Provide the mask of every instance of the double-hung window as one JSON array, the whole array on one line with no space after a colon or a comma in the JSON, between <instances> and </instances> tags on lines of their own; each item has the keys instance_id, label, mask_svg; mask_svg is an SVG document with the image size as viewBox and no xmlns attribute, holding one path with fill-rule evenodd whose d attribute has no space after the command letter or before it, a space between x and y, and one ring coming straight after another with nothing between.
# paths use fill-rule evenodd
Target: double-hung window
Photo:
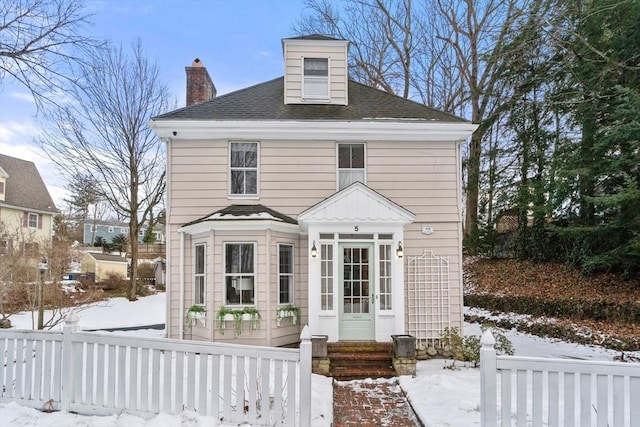
<instances>
[{"instance_id":1,"label":"double-hung window","mask_svg":"<svg viewBox=\"0 0 640 427\"><path fill-rule=\"evenodd\" d=\"M293 292L294 278L293 265L294 261L293 250L293 245L287 244L278 244L278 281L279 285L278 294L278 304L293 304Z\"/></svg>"},{"instance_id":2,"label":"double-hung window","mask_svg":"<svg viewBox=\"0 0 640 427\"><path fill-rule=\"evenodd\" d=\"M29 213L28 216L28 227L31 228L38 228L38 214L36 213Z\"/></svg>"},{"instance_id":3,"label":"double-hung window","mask_svg":"<svg viewBox=\"0 0 640 427\"><path fill-rule=\"evenodd\" d=\"M194 246L194 304L201 305L205 305L205 291L206 275L205 271L206 249L206 244L199 244Z\"/></svg>"},{"instance_id":4,"label":"double-hung window","mask_svg":"<svg viewBox=\"0 0 640 427\"><path fill-rule=\"evenodd\" d=\"M338 144L338 191L358 181L365 184L365 177L366 173L365 168L365 144L361 143L353 144Z\"/></svg>"},{"instance_id":5,"label":"double-hung window","mask_svg":"<svg viewBox=\"0 0 640 427\"><path fill-rule=\"evenodd\" d=\"M229 194L233 196L258 196L258 143L254 142L231 142L230 147Z\"/></svg>"},{"instance_id":6,"label":"double-hung window","mask_svg":"<svg viewBox=\"0 0 640 427\"><path fill-rule=\"evenodd\" d=\"M255 254L255 243L225 243L224 251L225 273L225 305L251 305L255 304L255 283L256 279Z\"/></svg>"},{"instance_id":7,"label":"double-hung window","mask_svg":"<svg viewBox=\"0 0 640 427\"><path fill-rule=\"evenodd\" d=\"M329 97L328 58L304 58L303 75L303 99L328 100Z\"/></svg>"}]
</instances>

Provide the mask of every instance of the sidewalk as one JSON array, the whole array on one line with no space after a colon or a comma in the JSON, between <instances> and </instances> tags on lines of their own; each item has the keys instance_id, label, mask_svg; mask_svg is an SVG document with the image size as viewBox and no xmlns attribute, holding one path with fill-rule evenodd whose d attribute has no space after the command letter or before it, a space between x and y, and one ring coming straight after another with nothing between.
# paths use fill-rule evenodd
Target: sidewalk
<instances>
[{"instance_id":1,"label":"sidewalk","mask_svg":"<svg viewBox=\"0 0 640 427\"><path fill-rule=\"evenodd\" d=\"M333 427L351 426L372 427L393 427L397 426L408 427L421 425L403 393L396 379L388 380L358 380L342 382L334 380L334 418Z\"/></svg>"}]
</instances>

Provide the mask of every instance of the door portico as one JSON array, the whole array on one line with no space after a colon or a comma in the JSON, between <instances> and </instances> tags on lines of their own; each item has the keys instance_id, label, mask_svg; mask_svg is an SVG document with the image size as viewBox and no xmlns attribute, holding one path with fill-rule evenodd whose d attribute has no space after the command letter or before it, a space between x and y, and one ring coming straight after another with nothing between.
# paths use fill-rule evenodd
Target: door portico
<instances>
[{"instance_id":1,"label":"door portico","mask_svg":"<svg viewBox=\"0 0 640 427\"><path fill-rule=\"evenodd\" d=\"M365 340L390 341L392 335L405 333L404 312L404 267L403 258L396 255L403 239L404 226L415 220L415 215L361 183L356 182L300 214L297 219L308 237L309 257L308 279L309 323L312 334L327 335L331 342L342 340ZM366 257L363 263L363 253Z\"/></svg>"}]
</instances>

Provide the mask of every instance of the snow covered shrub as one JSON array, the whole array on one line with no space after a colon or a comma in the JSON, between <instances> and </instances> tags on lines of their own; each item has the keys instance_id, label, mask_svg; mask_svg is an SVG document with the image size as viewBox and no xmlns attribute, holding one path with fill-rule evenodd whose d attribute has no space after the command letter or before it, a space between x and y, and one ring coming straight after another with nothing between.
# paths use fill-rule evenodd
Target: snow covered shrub
<instances>
[{"instance_id":1,"label":"snow covered shrub","mask_svg":"<svg viewBox=\"0 0 640 427\"><path fill-rule=\"evenodd\" d=\"M480 341L481 337L473 335L464 337L460 334L460 330L456 327L450 328L446 327L441 337L441 344L450 350L451 356L454 361L448 368L455 369L455 360L473 363L473 367L478 367L480 363L480 351L481 345ZM510 341L501 333L494 329L492 333L496 341L495 348L498 355L513 355L513 347ZM483 332L487 327L482 327Z\"/></svg>"}]
</instances>

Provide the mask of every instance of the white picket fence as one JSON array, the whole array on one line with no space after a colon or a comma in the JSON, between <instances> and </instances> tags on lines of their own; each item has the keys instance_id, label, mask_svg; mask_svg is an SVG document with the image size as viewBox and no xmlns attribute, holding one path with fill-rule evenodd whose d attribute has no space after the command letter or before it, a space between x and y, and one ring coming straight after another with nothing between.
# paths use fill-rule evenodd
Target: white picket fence
<instances>
[{"instance_id":1,"label":"white picket fence","mask_svg":"<svg viewBox=\"0 0 640 427\"><path fill-rule=\"evenodd\" d=\"M109 335L77 331L77 317L71 315L61 332L26 331L6 330L0 332L0 402L14 401L32 407L48 407L85 414L101 415L127 413L148 417L158 413L174 414L188 409L230 423L249 423L255 426L310 426L311 374L311 336L307 326L302 331L300 349L289 349Z\"/></svg>"},{"instance_id":2,"label":"white picket fence","mask_svg":"<svg viewBox=\"0 0 640 427\"><path fill-rule=\"evenodd\" d=\"M495 340L488 329L481 338L481 427L508 426L556 426L640 427L640 364L634 363L582 361L560 359L505 356L497 356L494 348Z\"/></svg>"}]
</instances>

